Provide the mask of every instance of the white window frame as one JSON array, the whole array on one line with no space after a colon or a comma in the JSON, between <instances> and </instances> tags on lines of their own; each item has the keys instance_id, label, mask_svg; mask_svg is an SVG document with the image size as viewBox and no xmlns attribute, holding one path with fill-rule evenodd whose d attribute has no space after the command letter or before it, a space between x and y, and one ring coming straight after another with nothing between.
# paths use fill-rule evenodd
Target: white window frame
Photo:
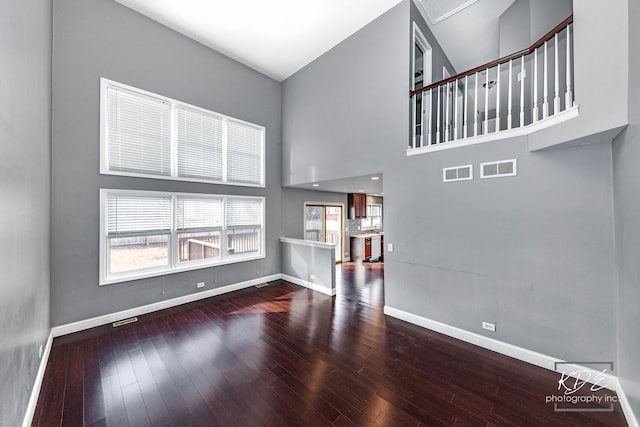
<instances>
[{"instance_id":1,"label":"white window frame","mask_svg":"<svg viewBox=\"0 0 640 427\"><path fill-rule=\"evenodd\" d=\"M473 167L472 163L467 165L462 165L453 167L443 168L443 182L453 182L462 181L473 180ZM469 168L469 173L470 171L469 177L461 178L458 177L458 171L464 168ZM454 179L447 179L447 171L451 171L449 170L456 170L456 178Z\"/></svg>"},{"instance_id":2,"label":"white window frame","mask_svg":"<svg viewBox=\"0 0 640 427\"><path fill-rule=\"evenodd\" d=\"M100 174L180 181L210 183L234 186L265 188L265 150L266 128L262 126L199 107L167 97L104 78L100 78ZM171 176L145 173L114 171L109 169L107 135L107 126L108 102L107 91L109 87L119 88L171 104ZM223 172L223 180L215 180L178 176L177 119L176 107L183 107L201 112L205 114L221 117L223 121L223 146L222 150ZM226 130L228 121L239 123L258 129L261 134L260 161L260 183L240 183L227 181L227 149Z\"/></svg>"},{"instance_id":3,"label":"white window frame","mask_svg":"<svg viewBox=\"0 0 640 427\"><path fill-rule=\"evenodd\" d=\"M265 197L195 193L168 192L114 189L100 189L100 223L99 286L153 277L211 267L266 258L266 201ZM110 275L108 271L108 261L109 251L108 246L107 197L114 194L140 196L158 196L171 198L171 230L169 239L168 254L169 262L167 267L156 267L149 269L114 274ZM178 197L223 199L221 240L220 257L213 260L197 260L179 263L177 247L178 241L176 202ZM227 199L247 199L260 201L262 205L261 232L259 254L244 256L236 254L227 255L226 240L227 221L226 212L226 203Z\"/></svg>"},{"instance_id":4,"label":"white window frame","mask_svg":"<svg viewBox=\"0 0 640 427\"><path fill-rule=\"evenodd\" d=\"M383 227L383 204L379 203L372 203L366 205L367 211L367 218L363 218L360 220L361 224L361 230L372 230L376 229L376 224L372 218L378 218L380 219L379 223L381 228ZM380 215L376 216L370 215L373 206L379 207L380 211ZM365 221L367 224L369 225L365 225Z\"/></svg>"},{"instance_id":5,"label":"white window frame","mask_svg":"<svg viewBox=\"0 0 640 427\"><path fill-rule=\"evenodd\" d=\"M517 176L517 159L509 159L505 160L496 161L481 163L480 166L480 179L499 178L513 176ZM509 173L499 173L499 165L505 163L513 163L513 172ZM497 173L496 175L484 175L484 165L496 165Z\"/></svg>"},{"instance_id":6,"label":"white window frame","mask_svg":"<svg viewBox=\"0 0 640 427\"><path fill-rule=\"evenodd\" d=\"M413 20L412 34L411 57L411 91L415 88L416 81L415 74L415 46L418 45L423 53L423 87L427 86L432 83L433 73L432 47L428 42L426 38L421 31L419 25ZM416 109L415 105L416 99L415 96L412 100L411 126L412 124L411 137L411 148L416 148L416 137L415 133L416 123ZM426 128L423 123L421 138L422 136L421 147L425 145L425 142ZM424 99L427 92L423 92L422 107L424 112Z\"/></svg>"}]
</instances>

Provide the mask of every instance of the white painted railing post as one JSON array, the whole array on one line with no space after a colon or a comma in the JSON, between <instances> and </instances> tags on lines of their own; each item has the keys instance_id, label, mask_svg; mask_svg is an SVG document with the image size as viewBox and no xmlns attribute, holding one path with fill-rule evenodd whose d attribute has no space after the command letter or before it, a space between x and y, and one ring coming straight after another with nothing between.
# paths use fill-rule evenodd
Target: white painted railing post
<instances>
[{"instance_id":1,"label":"white painted railing post","mask_svg":"<svg viewBox=\"0 0 640 427\"><path fill-rule=\"evenodd\" d=\"M498 64L497 67L497 82L496 87L497 85L496 98L496 123L495 132L499 132L500 130L500 64Z\"/></svg>"},{"instance_id":2,"label":"white painted railing post","mask_svg":"<svg viewBox=\"0 0 640 427\"><path fill-rule=\"evenodd\" d=\"M474 136L478 136L478 86L479 76L477 71L475 74L475 88L474 109Z\"/></svg>"},{"instance_id":3,"label":"white painted railing post","mask_svg":"<svg viewBox=\"0 0 640 427\"><path fill-rule=\"evenodd\" d=\"M433 117L432 104L432 94L433 88L431 88L430 90L429 88L428 105L429 110L428 119L429 117L428 124L428 133L427 144L425 145L431 145L432 129L432 121ZM424 103L424 98L423 101Z\"/></svg>"},{"instance_id":4,"label":"white painted railing post","mask_svg":"<svg viewBox=\"0 0 640 427\"><path fill-rule=\"evenodd\" d=\"M450 96L450 83L446 83L446 109L445 120L446 120L444 129L445 131L445 142L449 142L450 124L450 108L449 104Z\"/></svg>"},{"instance_id":5,"label":"white painted railing post","mask_svg":"<svg viewBox=\"0 0 640 427\"><path fill-rule=\"evenodd\" d=\"M508 106L507 125L507 129L511 130L512 126L512 98L513 94L512 85L512 60L509 60L509 73L508 96Z\"/></svg>"},{"instance_id":6,"label":"white painted railing post","mask_svg":"<svg viewBox=\"0 0 640 427\"><path fill-rule=\"evenodd\" d=\"M417 138L416 132L418 116L417 113L417 95L414 95L412 102L413 109L412 107L413 114L412 112L413 117L412 136L411 148L417 148L416 142Z\"/></svg>"},{"instance_id":7,"label":"white painted railing post","mask_svg":"<svg viewBox=\"0 0 640 427\"><path fill-rule=\"evenodd\" d=\"M458 99L457 95L458 89L458 80L453 81L453 91L454 113L454 118L453 139L454 141L458 139L458 125L459 127L458 118Z\"/></svg>"},{"instance_id":8,"label":"white painted railing post","mask_svg":"<svg viewBox=\"0 0 640 427\"><path fill-rule=\"evenodd\" d=\"M469 75L465 76L465 80L464 84L465 88L463 104L463 138L467 138L468 136L468 106L467 102L468 98L468 76Z\"/></svg>"},{"instance_id":9,"label":"white painted railing post","mask_svg":"<svg viewBox=\"0 0 640 427\"><path fill-rule=\"evenodd\" d=\"M437 111L436 132L436 139L435 143L438 144L440 143L440 122L441 114L440 109L441 111L440 105L440 101L441 95L440 97L441 87L443 86L438 86L437 89L438 93L437 106Z\"/></svg>"},{"instance_id":10,"label":"white painted railing post","mask_svg":"<svg viewBox=\"0 0 640 427\"><path fill-rule=\"evenodd\" d=\"M539 119L538 95L538 49L536 48L533 53L534 57L534 78L533 101L533 107L532 109L533 123L537 122Z\"/></svg>"},{"instance_id":11,"label":"white painted railing post","mask_svg":"<svg viewBox=\"0 0 640 427\"><path fill-rule=\"evenodd\" d=\"M558 35L556 32L554 39L554 46L555 50L554 54L555 58L554 71L554 84L555 88L554 105L554 109L553 114L556 114L560 112L560 99L559 76L559 58L558 39Z\"/></svg>"},{"instance_id":12,"label":"white painted railing post","mask_svg":"<svg viewBox=\"0 0 640 427\"><path fill-rule=\"evenodd\" d=\"M548 68L547 41L544 44L544 67L543 73L544 71L543 78L543 119L547 118L549 114L548 93Z\"/></svg>"},{"instance_id":13,"label":"white painted railing post","mask_svg":"<svg viewBox=\"0 0 640 427\"><path fill-rule=\"evenodd\" d=\"M489 86L489 70L488 67L485 71L485 106L484 111L483 134L488 134L488 114L489 98L488 94Z\"/></svg>"},{"instance_id":14,"label":"white painted railing post","mask_svg":"<svg viewBox=\"0 0 640 427\"><path fill-rule=\"evenodd\" d=\"M525 72L525 59L524 54L521 58L521 63L520 86L520 124L519 122L520 127L524 127L525 125L524 99L524 83L526 75Z\"/></svg>"},{"instance_id":15,"label":"white painted railing post","mask_svg":"<svg viewBox=\"0 0 640 427\"><path fill-rule=\"evenodd\" d=\"M571 54L571 25L569 24L566 28L566 82L565 105L565 109L568 109L572 107L573 101L572 85L571 76L571 67L572 63Z\"/></svg>"}]
</instances>

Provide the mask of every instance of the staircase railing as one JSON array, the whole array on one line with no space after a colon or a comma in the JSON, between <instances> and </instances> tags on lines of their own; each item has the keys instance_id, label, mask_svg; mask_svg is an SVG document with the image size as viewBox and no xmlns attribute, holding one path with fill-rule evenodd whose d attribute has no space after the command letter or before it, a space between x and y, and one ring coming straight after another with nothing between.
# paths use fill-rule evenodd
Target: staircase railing
<instances>
[{"instance_id":1,"label":"staircase railing","mask_svg":"<svg viewBox=\"0 0 640 427\"><path fill-rule=\"evenodd\" d=\"M561 113L573 107L573 54L572 31L573 16L572 14L528 48L409 92L412 104L413 136L409 149L433 146L525 127Z\"/></svg>"}]
</instances>

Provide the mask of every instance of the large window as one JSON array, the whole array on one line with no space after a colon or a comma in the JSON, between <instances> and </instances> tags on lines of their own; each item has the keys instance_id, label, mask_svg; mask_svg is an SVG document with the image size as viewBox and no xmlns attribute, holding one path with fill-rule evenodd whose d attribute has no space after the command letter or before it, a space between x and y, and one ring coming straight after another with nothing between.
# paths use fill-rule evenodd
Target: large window
<instances>
[{"instance_id":1,"label":"large window","mask_svg":"<svg viewBox=\"0 0 640 427\"><path fill-rule=\"evenodd\" d=\"M105 79L101 79L101 173L109 174L204 182L260 187L264 187L264 157L265 131L264 127L253 124Z\"/></svg>"},{"instance_id":2,"label":"large window","mask_svg":"<svg viewBox=\"0 0 640 427\"><path fill-rule=\"evenodd\" d=\"M368 204L366 207L366 218L361 218L361 229L382 229L383 220L382 219L382 204Z\"/></svg>"},{"instance_id":3,"label":"large window","mask_svg":"<svg viewBox=\"0 0 640 427\"><path fill-rule=\"evenodd\" d=\"M102 189L101 194L101 271L100 284L107 284L170 273L264 257L264 197L227 196L219 195Z\"/></svg>"}]
</instances>

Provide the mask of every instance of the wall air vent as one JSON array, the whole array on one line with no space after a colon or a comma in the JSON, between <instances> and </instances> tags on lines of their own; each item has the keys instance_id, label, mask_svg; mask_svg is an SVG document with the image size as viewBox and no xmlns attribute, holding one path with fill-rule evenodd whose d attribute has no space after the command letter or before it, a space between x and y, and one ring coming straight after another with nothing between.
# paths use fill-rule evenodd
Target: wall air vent
<instances>
[{"instance_id":1,"label":"wall air vent","mask_svg":"<svg viewBox=\"0 0 640 427\"><path fill-rule=\"evenodd\" d=\"M505 160L492 162L482 163L480 165L481 173L480 178L492 178L512 176L517 176L517 159L511 159L509 160Z\"/></svg>"},{"instance_id":2,"label":"wall air vent","mask_svg":"<svg viewBox=\"0 0 640 427\"><path fill-rule=\"evenodd\" d=\"M420 4L422 5L427 15L433 24L435 24L476 3L479 0L421 0Z\"/></svg>"},{"instance_id":3,"label":"wall air vent","mask_svg":"<svg viewBox=\"0 0 640 427\"><path fill-rule=\"evenodd\" d=\"M459 166L447 168L443 168L443 182L451 182L458 181L473 180L473 165L462 165L464 166Z\"/></svg>"}]
</instances>

